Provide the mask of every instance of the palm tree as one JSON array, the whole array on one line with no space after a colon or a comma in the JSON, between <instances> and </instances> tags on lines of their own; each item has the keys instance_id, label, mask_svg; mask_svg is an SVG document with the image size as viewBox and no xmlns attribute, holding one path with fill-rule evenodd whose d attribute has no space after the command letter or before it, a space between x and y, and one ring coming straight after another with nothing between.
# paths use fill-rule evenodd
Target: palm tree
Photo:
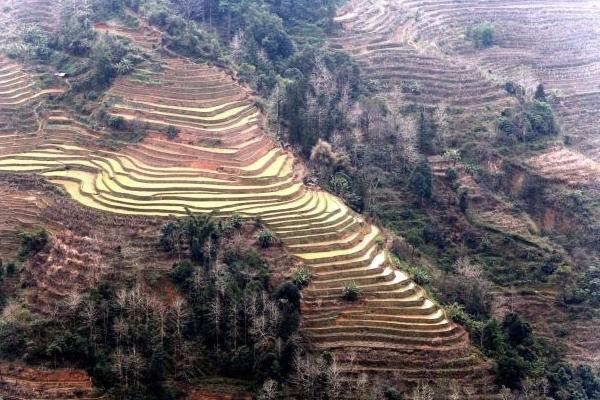
<instances>
[{"instance_id":1,"label":"palm tree","mask_svg":"<svg viewBox=\"0 0 600 400\"><path fill-rule=\"evenodd\" d=\"M116 66L117 71L120 75L124 75L127 74L133 70L134 65L132 60L126 57L124 57Z\"/></svg>"}]
</instances>

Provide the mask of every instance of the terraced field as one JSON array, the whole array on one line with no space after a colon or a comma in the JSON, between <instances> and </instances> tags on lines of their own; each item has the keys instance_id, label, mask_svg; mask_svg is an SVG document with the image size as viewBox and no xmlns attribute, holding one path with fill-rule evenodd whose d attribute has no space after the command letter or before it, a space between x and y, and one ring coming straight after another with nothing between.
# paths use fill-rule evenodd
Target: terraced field
<instances>
[{"instance_id":1,"label":"terraced field","mask_svg":"<svg viewBox=\"0 0 600 400\"><path fill-rule=\"evenodd\" d=\"M158 31L146 25L142 29L138 28L131 28L125 27L117 23L107 22L105 23L98 23L95 25L95 29L102 34L109 34L127 38L133 41L136 45L142 49L151 51L159 48L161 44L161 33Z\"/></svg>"},{"instance_id":2,"label":"terraced field","mask_svg":"<svg viewBox=\"0 0 600 400\"><path fill-rule=\"evenodd\" d=\"M312 270L313 280L304 293L304 328L318 348L337 352L347 373L387 374L406 384L424 379L451 379L460 381L474 393L486 393L489 382L488 365L473 354L465 330L451 321L406 274L391 265L379 239L381 232L347 207L341 200L325 192L303 186L293 155L284 151L260 129L261 115L246 91L224 72L212 66L195 64L183 59L171 57L162 60L160 65L148 64L116 82L108 96L112 104L109 113L126 121L139 121L149 126L149 133L142 141L117 152L75 142L75 135L56 136L25 151L0 153L0 171L14 173L36 173L63 187L79 204L110 213L144 216L186 215L187 210L198 213L215 212L219 215L239 214L259 219L281 239L286 249ZM94 133L70 122L67 114L55 110L48 126L58 127L58 131ZM363 301L352 303L341 300L343 286L351 282L358 284L364 293ZM164 132L173 126L178 133L174 139L167 138Z\"/></svg>"},{"instance_id":3,"label":"terraced field","mask_svg":"<svg viewBox=\"0 0 600 400\"><path fill-rule=\"evenodd\" d=\"M548 178L573 186L596 184L600 174L600 163L581 153L564 147L552 149L532 158L528 161L529 165L539 173Z\"/></svg>"},{"instance_id":4,"label":"terraced field","mask_svg":"<svg viewBox=\"0 0 600 400\"><path fill-rule=\"evenodd\" d=\"M361 65L365 76L377 83L383 95L395 102L400 92L400 104L418 104L428 106L459 108L468 114L492 107L499 109L503 106L510 104L510 100L502 88L477 67L448 56L435 46L430 46L415 35L416 13L409 12L396 1L386 0L357 0L349 3L339 14L337 19L346 29L346 33L331 40L332 47L343 49L354 55Z\"/></svg>"},{"instance_id":5,"label":"terraced field","mask_svg":"<svg viewBox=\"0 0 600 400\"><path fill-rule=\"evenodd\" d=\"M584 316L586 310L573 307L567 310L558 306L557 301L557 290L551 287L540 287L511 291L507 290L493 293L493 313L501 320L507 313L516 311L528 321L532 323L538 335L545 337L557 346L564 346L566 351L567 359L575 364L587 363L596 366L600 365L600 349L597 331L599 320L598 312Z\"/></svg>"},{"instance_id":6,"label":"terraced field","mask_svg":"<svg viewBox=\"0 0 600 400\"><path fill-rule=\"evenodd\" d=\"M0 366L0 395L3 399L10 400L49 400L53 399L70 400L80 399L84 400L103 399L107 397L100 396L95 393L90 376L85 371L77 370L56 370L48 371L30 368L17 364L2 363Z\"/></svg>"},{"instance_id":7,"label":"terraced field","mask_svg":"<svg viewBox=\"0 0 600 400\"><path fill-rule=\"evenodd\" d=\"M440 156L430 156L428 160L431 166L433 174L439 182L447 183L446 172L449 168L453 168L458 174L457 184L463 189L468 191L469 201L469 215L471 220L478 225L495 231L508 232L540 245L549 246L548 241L539 237L539 229L534 221L524 212L517 209L501 197L479 184L475 180L466 170L463 164L455 163L445 160Z\"/></svg>"},{"instance_id":8,"label":"terraced field","mask_svg":"<svg viewBox=\"0 0 600 400\"><path fill-rule=\"evenodd\" d=\"M422 46L438 49L453 59L460 59L481 71L493 81L503 83L509 80L521 83L531 91L540 81L545 84L547 91L557 90L559 102L556 108L564 133L571 137L582 156L574 157L570 150L547 154L556 161L556 167L549 170L542 169L541 173L553 179L561 175L561 179L572 183L574 178L579 183L590 183L589 163L600 161L600 155L597 137L599 132L597 122L600 117L600 8L597 1L579 0L566 2L513 0L505 1L456 1L402 0L396 3L404 15L412 16L411 22L406 25L407 37L418 38ZM465 37L466 29L482 22L492 22L497 43L489 49L476 49ZM531 164L536 167L538 160L532 159Z\"/></svg>"},{"instance_id":9,"label":"terraced field","mask_svg":"<svg viewBox=\"0 0 600 400\"><path fill-rule=\"evenodd\" d=\"M32 230L38 228L44 224L39 216L44 206L43 201L33 192L18 190L7 185L0 185L0 252L5 258L14 259L16 258L20 244L15 232L19 230Z\"/></svg>"},{"instance_id":10,"label":"terraced field","mask_svg":"<svg viewBox=\"0 0 600 400\"><path fill-rule=\"evenodd\" d=\"M0 175L0 252L4 261L16 259L20 244L15 232L20 230L33 231L43 227L49 231L51 239L43 251L24 264L18 279L13 277L7 288L24 288L20 292L22 298L29 308L42 315L53 316L73 296L95 285L108 274L136 273L142 265L146 269L164 270L171 267L172 261L168 255L161 252L156 238L164 221L160 218L132 217L110 214L86 207L76 202L36 176L5 173Z\"/></svg>"},{"instance_id":11,"label":"terraced field","mask_svg":"<svg viewBox=\"0 0 600 400\"><path fill-rule=\"evenodd\" d=\"M0 4L8 10L7 14L10 16L10 20L18 26L31 25L38 26L44 30L49 32L54 30L57 25L59 8L54 0L2 0Z\"/></svg>"},{"instance_id":12,"label":"terraced field","mask_svg":"<svg viewBox=\"0 0 600 400\"><path fill-rule=\"evenodd\" d=\"M0 154L31 149L44 140L41 130L42 121L39 115L39 105L44 96L63 92L63 89L58 88L39 90L30 74L24 71L20 65L13 61L0 55Z\"/></svg>"},{"instance_id":13,"label":"terraced field","mask_svg":"<svg viewBox=\"0 0 600 400\"><path fill-rule=\"evenodd\" d=\"M0 0L0 34L0 48L10 45L24 27L37 27L46 32L51 32L55 30L59 19L57 2L53 0Z\"/></svg>"}]
</instances>

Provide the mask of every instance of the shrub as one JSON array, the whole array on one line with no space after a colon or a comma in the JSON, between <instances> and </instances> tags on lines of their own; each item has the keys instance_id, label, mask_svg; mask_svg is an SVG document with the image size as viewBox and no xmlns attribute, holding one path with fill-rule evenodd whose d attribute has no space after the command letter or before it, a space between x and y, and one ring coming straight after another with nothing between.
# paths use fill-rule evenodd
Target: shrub
<instances>
[{"instance_id":1,"label":"shrub","mask_svg":"<svg viewBox=\"0 0 600 400\"><path fill-rule=\"evenodd\" d=\"M431 199L433 191L433 177L431 169L427 161L423 159L417 166L413 172L410 180L411 186L413 190L418 196L421 201Z\"/></svg>"},{"instance_id":2,"label":"shrub","mask_svg":"<svg viewBox=\"0 0 600 400\"><path fill-rule=\"evenodd\" d=\"M309 284L311 279L311 275L309 269L305 267L295 269L292 273L292 280L297 287L301 289L305 287Z\"/></svg>"},{"instance_id":3,"label":"shrub","mask_svg":"<svg viewBox=\"0 0 600 400\"><path fill-rule=\"evenodd\" d=\"M224 221L223 225L222 223L222 228L225 233L228 234L233 233L231 232L238 231L243 226L244 222L244 220L242 216L238 214L233 214L231 217Z\"/></svg>"},{"instance_id":4,"label":"shrub","mask_svg":"<svg viewBox=\"0 0 600 400\"><path fill-rule=\"evenodd\" d=\"M244 63L239 66L238 71L238 75L241 82L246 83L256 83L256 67L252 65L245 63Z\"/></svg>"},{"instance_id":5,"label":"shrub","mask_svg":"<svg viewBox=\"0 0 600 400\"><path fill-rule=\"evenodd\" d=\"M420 111L417 123L417 144L418 148L422 153L427 154L431 154L435 153L435 146L434 142L438 132L438 127L435 118L429 113L424 111Z\"/></svg>"},{"instance_id":6,"label":"shrub","mask_svg":"<svg viewBox=\"0 0 600 400\"><path fill-rule=\"evenodd\" d=\"M452 184L453 183L455 183L458 178L458 172L453 168L448 168L445 173L445 177L448 182Z\"/></svg>"},{"instance_id":7,"label":"shrub","mask_svg":"<svg viewBox=\"0 0 600 400\"><path fill-rule=\"evenodd\" d=\"M585 297L591 304L595 306L600 305L600 266L596 265L591 265L588 269L583 276L580 283L581 290Z\"/></svg>"},{"instance_id":8,"label":"shrub","mask_svg":"<svg viewBox=\"0 0 600 400\"><path fill-rule=\"evenodd\" d=\"M21 248L19 252L19 258L22 262L29 257L36 254L43 249L46 245L48 241L48 234L45 229L41 229L32 233L23 231L19 232L18 236L21 241Z\"/></svg>"},{"instance_id":9,"label":"shrub","mask_svg":"<svg viewBox=\"0 0 600 400\"><path fill-rule=\"evenodd\" d=\"M346 175L338 173L331 177L329 181L329 185L331 189L335 194L339 195L343 195L350 190L350 185L348 177Z\"/></svg>"},{"instance_id":10,"label":"shrub","mask_svg":"<svg viewBox=\"0 0 600 400\"><path fill-rule=\"evenodd\" d=\"M475 46L475 47L479 49L491 47L494 43L495 39L495 33L492 24L488 22L484 22L470 28L467 32L467 38L471 40Z\"/></svg>"},{"instance_id":11,"label":"shrub","mask_svg":"<svg viewBox=\"0 0 600 400\"><path fill-rule=\"evenodd\" d=\"M469 206L469 203L468 190L466 189L460 191L459 198L459 206L460 210L464 213L466 212Z\"/></svg>"},{"instance_id":12,"label":"shrub","mask_svg":"<svg viewBox=\"0 0 600 400\"><path fill-rule=\"evenodd\" d=\"M184 283L192 276L193 272L193 266L190 261L185 260L175 264L169 274L170 277L173 282L180 285Z\"/></svg>"},{"instance_id":13,"label":"shrub","mask_svg":"<svg viewBox=\"0 0 600 400\"><path fill-rule=\"evenodd\" d=\"M262 230L259 234L257 238L259 245L263 248L268 248L272 246L275 241L275 237L273 233L271 231L267 230Z\"/></svg>"},{"instance_id":14,"label":"shrub","mask_svg":"<svg viewBox=\"0 0 600 400\"><path fill-rule=\"evenodd\" d=\"M466 325L472 318L465 310L464 306L463 306L458 303L454 302L446 307L447 315L454 321L460 324Z\"/></svg>"},{"instance_id":15,"label":"shrub","mask_svg":"<svg viewBox=\"0 0 600 400\"><path fill-rule=\"evenodd\" d=\"M404 399L400 391L393 387L389 387L385 389L384 394L384 398L387 400L400 400Z\"/></svg>"},{"instance_id":16,"label":"shrub","mask_svg":"<svg viewBox=\"0 0 600 400\"><path fill-rule=\"evenodd\" d=\"M444 276L444 279L440 283L441 297L447 303L452 303L456 302L465 306L466 311L470 314L477 317L488 316L490 309L490 301L489 296L490 288L490 284L485 277L481 266L471 264L467 258L461 258L455 264L456 273L450 273Z\"/></svg>"},{"instance_id":17,"label":"shrub","mask_svg":"<svg viewBox=\"0 0 600 400\"><path fill-rule=\"evenodd\" d=\"M507 136L516 138L518 140L532 140L544 136L550 136L559 134L559 128L556 122L553 110L550 104L544 101L534 100L524 104L519 110L506 109L501 113L496 122L498 130Z\"/></svg>"},{"instance_id":18,"label":"shrub","mask_svg":"<svg viewBox=\"0 0 600 400\"><path fill-rule=\"evenodd\" d=\"M512 389L520 389L522 380L525 378L527 371L527 363L520 357L512 357L508 355L499 356L496 367L497 383L500 385L508 387Z\"/></svg>"},{"instance_id":19,"label":"shrub","mask_svg":"<svg viewBox=\"0 0 600 400\"><path fill-rule=\"evenodd\" d=\"M359 300L362 294L362 291L360 287L354 281L349 283L344 284L344 286L342 290L342 296L345 300L350 301L355 301Z\"/></svg>"},{"instance_id":20,"label":"shrub","mask_svg":"<svg viewBox=\"0 0 600 400\"><path fill-rule=\"evenodd\" d=\"M385 237L381 236L383 235L378 235L375 240L375 244L380 248L385 246L386 242Z\"/></svg>"},{"instance_id":21,"label":"shrub","mask_svg":"<svg viewBox=\"0 0 600 400\"><path fill-rule=\"evenodd\" d=\"M301 296L298 287L294 284L290 282L284 282L275 289L273 293L273 297L281 303L282 301L288 304L293 311L299 309Z\"/></svg>"},{"instance_id":22,"label":"shrub","mask_svg":"<svg viewBox=\"0 0 600 400\"><path fill-rule=\"evenodd\" d=\"M166 130L166 134L167 136L170 140L174 140L178 135L180 131L178 128L172 125L169 125Z\"/></svg>"},{"instance_id":23,"label":"shrub","mask_svg":"<svg viewBox=\"0 0 600 400\"><path fill-rule=\"evenodd\" d=\"M6 267L6 275L7 277L11 277L15 275L16 271L16 264L13 262L9 262Z\"/></svg>"},{"instance_id":24,"label":"shrub","mask_svg":"<svg viewBox=\"0 0 600 400\"><path fill-rule=\"evenodd\" d=\"M133 71L134 67L134 62L129 58L127 57L123 57L115 66L116 69L119 75L125 75Z\"/></svg>"},{"instance_id":25,"label":"shrub","mask_svg":"<svg viewBox=\"0 0 600 400\"><path fill-rule=\"evenodd\" d=\"M449 149L444 152L442 156L443 160L448 161L446 162L451 162L453 165L461 161L461 154L459 150L455 149Z\"/></svg>"},{"instance_id":26,"label":"shrub","mask_svg":"<svg viewBox=\"0 0 600 400\"><path fill-rule=\"evenodd\" d=\"M162 227L159 242L160 245L163 250L168 252L172 252L175 250L176 246L177 237L179 233L179 227L177 223L173 222L169 222Z\"/></svg>"},{"instance_id":27,"label":"shrub","mask_svg":"<svg viewBox=\"0 0 600 400\"><path fill-rule=\"evenodd\" d=\"M534 98L539 101L546 101L546 94L544 85L541 82L536 88L536 90L534 94Z\"/></svg>"},{"instance_id":28,"label":"shrub","mask_svg":"<svg viewBox=\"0 0 600 400\"><path fill-rule=\"evenodd\" d=\"M505 83L504 88L506 91L508 93L515 96L522 96L525 94L525 90L523 86L517 83L512 81L509 81Z\"/></svg>"},{"instance_id":29,"label":"shrub","mask_svg":"<svg viewBox=\"0 0 600 400\"><path fill-rule=\"evenodd\" d=\"M120 130L124 128L125 126L125 120L123 117L119 116L110 116L108 119L107 123L109 127L116 130Z\"/></svg>"},{"instance_id":30,"label":"shrub","mask_svg":"<svg viewBox=\"0 0 600 400\"><path fill-rule=\"evenodd\" d=\"M408 93L418 95L422 93L422 85L419 81L413 80L411 81L403 81L401 85L401 89L403 93Z\"/></svg>"},{"instance_id":31,"label":"shrub","mask_svg":"<svg viewBox=\"0 0 600 400\"><path fill-rule=\"evenodd\" d=\"M430 283L431 281L431 277L429 273L424 269L419 267L412 267L408 270L411 275L413 280L419 285L425 285Z\"/></svg>"}]
</instances>

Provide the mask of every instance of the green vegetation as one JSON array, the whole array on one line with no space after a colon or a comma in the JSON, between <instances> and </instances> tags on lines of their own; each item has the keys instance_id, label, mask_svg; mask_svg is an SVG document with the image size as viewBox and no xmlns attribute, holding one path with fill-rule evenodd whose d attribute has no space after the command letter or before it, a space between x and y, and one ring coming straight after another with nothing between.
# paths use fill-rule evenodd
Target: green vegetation
<instances>
[{"instance_id":1,"label":"green vegetation","mask_svg":"<svg viewBox=\"0 0 600 400\"><path fill-rule=\"evenodd\" d=\"M49 235L45 229L41 229L34 232L30 232L22 231L18 232L18 236L21 241L21 247L18 256L20 261L24 261L28 258L36 254L42 250L47 244L49 239Z\"/></svg>"},{"instance_id":2,"label":"green vegetation","mask_svg":"<svg viewBox=\"0 0 600 400\"><path fill-rule=\"evenodd\" d=\"M361 298L362 293L362 289L355 283L357 282L352 282L344 284L342 291L342 296L345 300L350 301L352 302L357 301Z\"/></svg>"},{"instance_id":3,"label":"green vegetation","mask_svg":"<svg viewBox=\"0 0 600 400\"><path fill-rule=\"evenodd\" d=\"M175 222L169 222L162 227L159 242L163 250L175 254L179 257L187 256L196 264L204 266L207 270L214 266L216 261L217 251L221 238L224 232L222 221L216 222L211 215L194 215L188 212L188 216Z\"/></svg>"},{"instance_id":4,"label":"green vegetation","mask_svg":"<svg viewBox=\"0 0 600 400\"><path fill-rule=\"evenodd\" d=\"M191 215L180 221L168 223L162 230L160 240L165 250L181 251L181 255L202 256L193 261L185 258L175 263L167 275L162 275L153 283L135 279L122 281L110 276L95 288L85 292L76 303L59 304L62 320L42 318L12 303L9 317L0 320L0 357L4 359L23 359L29 362L68 363L87 369L93 376L96 384L114 398L179 399L179 390L171 384L174 380L189 381L208 375L241 378L260 383L266 379L281 381L290 373L298 346L296 336L300 319L299 310L300 293L296 284L287 281L273 290L269 285L269 267L255 250L240 244L219 227L225 223L217 223L209 216L202 218ZM166 301L155 294L174 285L176 289L174 298ZM207 262L209 254L215 254L219 262ZM188 248L191 242L201 244L198 250ZM227 222L229 226L240 227L237 219ZM208 240L212 249L207 252Z\"/></svg>"},{"instance_id":5,"label":"green vegetation","mask_svg":"<svg viewBox=\"0 0 600 400\"><path fill-rule=\"evenodd\" d=\"M311 279L311 274L309 269L305 267L301 267L293 270L291 277L292 281L297 287L301 289L305 287L310 283Z\"/></svg>"},{"instance_id":6,"label":"green vegetation","mask_svg":"<svg viewBox=\"0 0 600 400\"><path fill-rule=\"evenodd\" d=\"M267 230L263 230L258 234L257 239L258 242L262 248L267 248L271 247L274 243L276 239L274 234L271 231Z\"/></svg>"},{"instance_id":7,"label":"green vegetation","mask_svg":"<svg viewBox=\"0 0 600 400\"><path fill-rule=\"evenodd\" d=\"M431 199L433 191L432 186L433 181L431 168L426 160L422 160L417 166L413 172L410 182L413 190L418 196L421 202Z\"/></svg>"},{"instance_id":8,"label":"green vegetation","mask_svg":"<svg viewBox=\"0 0 600 400\"><path fill-rule=\"evenodd\" d=\"M522 109L517 111L509 109L503 111L497 122L498 128L507 138L519 141L530 141L541 137L548 136L557 135L559 131L551 105L543 101L536 100L523 104Z\"/></svg>"},{"instance_id":9,"label":"green vegetation","mask_svg":"<svg viewBox=\"0 0 600 400\"><path fill-rule=\"evenodd\" d=\"M431 114L430 114L422 110L419 112L417 134L418 143L418 147L421 152L425 154L432 154L435 152L434 141L437 135L438 128L434 119Z\"/></svg>"},{"instance_id":10,"label":"green vegetation","mask_svg":"<svg viewBox=\"0 0 600 400\"><path fill-rule=\"evenodd\" d=\"M502 322L490 317L490 309L489 298L490 284L485 278L480 267L464 259L456 263L453 271L434 283L439 294L449 304L447 308L448 314L452 319L468 328L476 345L489 357L496 361L496 378L499 385L512 389L523 390L535 396L547 395L551 398L571 398L566 394L580 396L576 398L595 400L600 393L600 376L596 375L589 367L583 366L576 368L562 361L561 348L535 335L531 326L515 313L508 313Z\"/></svg>"},{"instance_id":11,"label":"green vegetation","mask_svg":"<svg viewBox=\"0 0 600 400\"><path fill-rule=\"evenodd\" d=\"M467 31L466 36L469 40L473 42L474 46L479 49L487 48L493 46L495 43L495 35L494 26L488 22L484 22L471 27Z\"/></svg>"},{"instance_id":12,"label":"green vegetation","mask_svg":"<svg viewBox=\"0 0 600 400\"><path fill-rule=\"evenodd\" d=\"M150 23L160 28L165 34L163 37L163 43L170 49L182 55L203 60L207 60L216 61L220 60L223 54L218 40L216 36L207 32L199 27L194 21L188 20L179 15L175 14L169 9L167 3L150 14L149 19Z\"/></svg>"}]
</instances>

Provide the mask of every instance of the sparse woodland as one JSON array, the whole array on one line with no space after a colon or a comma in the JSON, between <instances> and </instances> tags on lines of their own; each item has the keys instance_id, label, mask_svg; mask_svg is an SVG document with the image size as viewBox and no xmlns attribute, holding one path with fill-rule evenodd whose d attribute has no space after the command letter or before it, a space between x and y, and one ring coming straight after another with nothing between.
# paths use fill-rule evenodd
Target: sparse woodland
<instances>
[{"instance_id":1,"label":"sparse woodland","mask_svg":"<svg viewBox=\"0 0 600 400\"><path fill-rule=\"evenodd\" d=\"M26 0L23 5L38 9L29 16L13 1L0 2L14 23L2 30L0 82L0 360L43 368L78 368L90 375L98 399L187 399L191 389L234 387L254 399L359 399L363 400L507 399L600 400L599 360L600 242L597 141L587 133L598 120L596 92L587 90L600 76L589 61L600 32L583 26L567 31L564 24L599 24L600 14L586 3L549 7L548 16L533 7L529 19L521 16L522 1L492 2L471 13L461 2L294 0ZM562 17L566 19L546 38L549 14ZM572 55L569 77L557 66ZM547 46L524 55L532 42ZM0 376L0 395L11 389ZM44 179L23 177L39 172Z\"/></svg>"}]
</instances>

